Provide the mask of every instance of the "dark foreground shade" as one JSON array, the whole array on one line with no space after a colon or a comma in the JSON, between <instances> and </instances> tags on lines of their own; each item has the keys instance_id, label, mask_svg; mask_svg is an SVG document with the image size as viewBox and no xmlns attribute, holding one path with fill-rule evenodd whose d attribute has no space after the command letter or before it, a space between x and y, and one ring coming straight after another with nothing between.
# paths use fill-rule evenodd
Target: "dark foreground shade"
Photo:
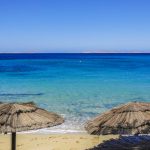
<instances>
[{"instance_id":1,"label":"dark foreground shade","mask_svg":"<svg viewBox=\"0 0 150 150\"><path fill-rule=\"evenodd\" d=\"M100 144L97 146L93 148L89 149L90 150L150 150L150 136L129 136L127 137L122 137L118 139L114 139L103 142L105 143Z\"/></svg>"}]
</instances>

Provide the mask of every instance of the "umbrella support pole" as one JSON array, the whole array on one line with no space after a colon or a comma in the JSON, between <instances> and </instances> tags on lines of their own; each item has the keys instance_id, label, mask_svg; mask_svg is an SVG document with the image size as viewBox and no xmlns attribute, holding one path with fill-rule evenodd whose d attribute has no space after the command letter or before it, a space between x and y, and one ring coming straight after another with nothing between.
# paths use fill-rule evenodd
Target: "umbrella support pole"
<instances>
[{"instance_id":1,"label":"umbrella support pole","mask_svg":"<svg viewBox=\"0 0 150 150\"><path fill-rule=\"evenodd\" d=\"M11 140L12 144L11 142L12 146L12 149L10 150L16 150L16 132L12 132L12 139Z\"/></svg>"}]
</instances>

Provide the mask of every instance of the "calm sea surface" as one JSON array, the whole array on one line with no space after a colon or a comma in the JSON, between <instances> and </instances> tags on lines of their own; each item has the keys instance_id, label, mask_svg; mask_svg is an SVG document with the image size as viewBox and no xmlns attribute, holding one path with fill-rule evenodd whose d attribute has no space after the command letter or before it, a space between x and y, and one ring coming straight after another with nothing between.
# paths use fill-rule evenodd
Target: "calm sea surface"
<instances>
[{"instance_id":1,"label":"calm sea surface","mask_svg":"<svg viewBox=\"0 0 150 150\"><path fill-rule=\"evenodd\" d=\"M130 101L143 101L150 102L150 54L0 54L0 101L7 102L13 102L17 101L19 102L34 101L39 106L50 111L56 112L62 115L66 120L64 124L50 129L39 130L38 132L46 132L44 133L53 132L84 132L83 126L86 121L92 117L109 109L120 104Z\"/></svg>"}]
</instances>

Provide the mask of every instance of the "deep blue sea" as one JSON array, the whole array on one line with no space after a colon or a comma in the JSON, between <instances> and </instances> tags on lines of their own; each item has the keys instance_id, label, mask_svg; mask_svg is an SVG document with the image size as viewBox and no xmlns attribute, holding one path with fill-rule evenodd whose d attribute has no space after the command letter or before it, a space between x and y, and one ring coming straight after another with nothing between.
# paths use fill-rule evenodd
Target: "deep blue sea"
<instances>
[{"instance_id":1,"label":"deep blue sea","mask_svg":"<svg viewBox=\"0 0 150 150\"><path fill-rule=\"evenodd\" d=\"M131 101L150 101L150 54L0 54L0 101L7 102L14 102L16 101L21 102L34 101L39 106L45 109L59 113L66 119L65 123L59 126L49 129L39 130L39 132L84 132L83 124L89 119L117 105Z\"/></svg>"}]
</instances>

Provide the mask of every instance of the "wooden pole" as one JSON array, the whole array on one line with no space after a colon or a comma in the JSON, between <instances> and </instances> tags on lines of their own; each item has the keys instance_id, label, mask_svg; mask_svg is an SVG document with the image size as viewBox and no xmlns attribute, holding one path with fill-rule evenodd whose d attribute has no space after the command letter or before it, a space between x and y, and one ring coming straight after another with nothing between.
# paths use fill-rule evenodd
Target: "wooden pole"
<instances>
[{"instance_id":1,"label":"wooden pole","mask_svg":"<svg viewBox=\"0 0 150 150\"><path fill-rule=\"evenodd\" d=\"M16 132L12 132L12 139L11 140L12 144L11 142L12 146L12 149L10 150L16 150Z\"/></svg>"}]
</instances>

